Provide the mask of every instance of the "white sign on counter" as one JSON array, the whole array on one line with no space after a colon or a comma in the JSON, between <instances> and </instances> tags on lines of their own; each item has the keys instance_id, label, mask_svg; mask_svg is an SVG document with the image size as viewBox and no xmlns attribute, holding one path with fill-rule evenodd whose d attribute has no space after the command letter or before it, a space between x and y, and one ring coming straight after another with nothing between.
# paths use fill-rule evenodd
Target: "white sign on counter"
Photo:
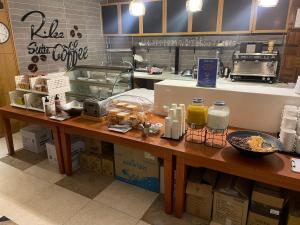
<instances>
[{"instance_id":1,"label":"white sign on counter","mask_svg":"<svg viewBox=\"0 0 300 225\"><path fill-rule=\"evenodd\" d=\"M297 11L295 22L294 28L295 27L296 28L300 28L300 8L298 8Z\"/></svg>"}]
</instances>

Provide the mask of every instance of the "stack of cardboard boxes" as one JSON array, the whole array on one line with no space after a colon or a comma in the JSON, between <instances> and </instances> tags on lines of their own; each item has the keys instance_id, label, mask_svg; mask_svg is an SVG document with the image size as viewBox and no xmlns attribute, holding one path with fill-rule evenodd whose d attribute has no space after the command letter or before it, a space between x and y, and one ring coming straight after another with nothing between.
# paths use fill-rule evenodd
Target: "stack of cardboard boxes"
<instances>
[{"instance_id":1,"label":"stack of cardboard boxes","mask_svg":"<svg viewBox=\"0 0 300 225\"><path fill-rule=\"evenodd\" d=\"M38 153L42 152L46 150L46 144L47 142L51 142L52 138L52 134L50 129L37 125L30 125L20 130L22 136L23 148L23 149L34 152L34 153Z\"/></svg>"},{"instance_id":2,"label":"stack of cardboard boxes","mask_svg":"<svg viewBox=\"0 0 300 225\"><path fill-rule=\"evenodd\" d=\"M99 174L107 176L114 177L115 173L114 172L114 155L113 144L108 143L100 141L100 140L89 138L85 138L85 151L81 152L80 155L80 165L81 167Z\"/></svg>"},{"instance_id":3,"label":"stack of cardboard boxes","mask_svg":"<svg viewBox=\"0 0 300 225\"><path fill-rule=\"evenodd\" d=\"M116 178L119 180L144 188L151 191L159 193L160 192L159 163L158 158L153 156L149 153L134 149L118 145L115 145L114 153Z\"/></svg>"},{"instance_id":4,"label":"stack of cardboard boxes","mask_svg":"<svg viewBox=\"0 0 300 225\"><path fill-rule=\"evenodd\" d=\"M247 225L278 225L283 224L284 220L284 211L287 200L286 196L284 192L281 188L268 185L260 183L255 183L252 193L250 208L249 212Z\"/></svg>"},{"instance_id":5,"label":"stack of cardboard boxes","mask_svg":"<svg viewBox=\"0 0 300 225\"><path fill-rule=\"evenodd\" d=\"M283 189L260 183L255 183L254 188L251 181L237 177L225 174L218 174L213 171L205 169L193 169L188 179L186 190L186 212L193 215L208 221L211 221L211 225L284 225L286 220L285 213L287 202L287 197L286 193ZM288 225L300 225L300 196L292 198L288 218Z\"/></svg>"},{"instance_id":6,"label":"stack of cardboard boxes","mask_svg":"<svg viewBox=\"0 0 300 225\"><path fill-rule=\"evenodd\" d=\"M211 220L213 201L213 191L217 181L218 173L214 171L202 169L192 169L187 185L186 190L186 212L192 215L197 216L203 219L207 220Z\"/></svg>"}]
</instances>

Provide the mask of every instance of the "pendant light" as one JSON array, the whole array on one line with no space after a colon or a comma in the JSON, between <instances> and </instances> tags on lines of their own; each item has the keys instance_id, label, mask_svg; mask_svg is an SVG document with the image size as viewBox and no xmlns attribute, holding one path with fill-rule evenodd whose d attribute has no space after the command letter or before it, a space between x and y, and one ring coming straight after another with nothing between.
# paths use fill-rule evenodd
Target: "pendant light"
<instances>
[{"instance_id":1,"label":"pendant light","mask_svg":"<svg viewBox=\"0 0 300 225\"><path fill-rule=\"evenodd\" d=\"M186 5L187 11L191 12L195 12L202 11L203 4L203 0L187 0Z\"/></svg>"},{"instance_id":2,"label":"pendant light","mask_svg":"<svg viewBox=\"0 0 300 225\"><path fill-rule=\"evenodd\" d=\"M279 0L258 0L258 6L263 7L274 7L278 4Z\"/></svg>"},{"instance_id":3,"label":"pendant light","mask_svg":"<svg viewBox=\"0 0 300 225\"><path fill-rule=\"evenodd\" d=\"M130 3L129 7L129 11L130 15L135 16L141 16L145 15L145 5L143 1L141 0L132 0Z\"/></svg>"}]
</instances>

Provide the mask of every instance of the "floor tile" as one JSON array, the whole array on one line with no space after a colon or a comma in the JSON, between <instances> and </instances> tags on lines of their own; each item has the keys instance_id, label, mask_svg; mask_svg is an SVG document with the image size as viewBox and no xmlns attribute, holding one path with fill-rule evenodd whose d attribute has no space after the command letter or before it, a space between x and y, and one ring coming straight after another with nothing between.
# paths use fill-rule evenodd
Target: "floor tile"
<instances>
[{"instance_id":1,"label":"floor tile","mask_svg":"<svg viewBox=\"0 0 300 225\"><path fill-rule=\"evenodd\" d=\"M157 198L158 194L149 191L126 183L121 182L116 180L107 188L98 195L95 199L96 201L100 202L125 213L136 218L141 218L151 205L154 201Z\"/></svg>"},{"instance_id":2,"label":"floor tile","mask_svg":"<svg viewBox=\"0 0 300 225\"><path fill-rule=\"evenodd\" d=\"M25 150L21 149L23 150L16 151L14 155L12 156L6 156L0 159L0 161L1 161L10 165L14 167L19 169L24 170L30 167L31 166L36 164L46 159L47 158L47 154L46 152L38 153L34 153L30 151Z\"/></svg>"},{"instance_id":3,"label":"floor tile","mask_svg":"<svg viewBox=\"0 0 300 225\"><path fill-rule=\"evenodd\" d=\"M42 216L38 214L26 207L27 206L16 201L12 201L11 199L4 195L3 196L0 192L0 205L1 213L4 214L13 221L19 225L62 225L53 223L45 218L41 217Z\"/></svg>"},{"instance_id":4,"label":"floor tile","mask_svg":"<svg viewBox=\"0 0 300 225\"><path fill-rule=\"evenodd\" d=\"M109 207L103 204L93 201L91 201L88 205L81 210L80 211L77 215L72 218L66 223L63 225L136 225L138 221L137 219Z\"/></svg>"},{"instance_id":5,"label":"floor tile","mask_svg":"<svg viewBox=\"0 0 300 225\"><path fill-rule=\"evenodd\" d=\"M65 177L65 175L59 173L59 172L58 168L55 167L50 165L47 159L29 168L24 171L25 172L40 179L44 180L51 183L55 183Z\"/></svg>"},{"instance_id":6,"label":"floor tile","mask_svg":"<svg viewBox=\"0 0 300 225\"><path fill-rule=\"evenodd\" d=\"M17 150L22 149L23 146L21 133L19 132L14 134L13 135L14 145L14 149ZM5 138L0 138L0 158L7 156L8 152L6 144Z\"/></svg>"},{"instance_id":7,"label":"floor tile","mask_svg":"<svg viewBox=\"0 0 300 225\"><path fill-rule=\"evenodd\" d=\"M0 224L3 225L18 225L15 223L5 216L0 216Z\"/></svg>"},{"instance_id":8,"label":"floor tile","mask_svg":"<svg viewBox=\"0 0 300 225\"><path fill-rule=\"evenodd\" d=\"M177 218L173 215L169 215L164 212L164 202L163 195L160 195L152 205L143 217L142 220L143 221L153 225L207 225L210 223L209 222L196 217L192 216L188 214L184 214L183 218L179 219Z\"/></svg>"},{"instance_id":9,"label":"floor tile","mask_svg":"<svg viewBox=\"0 0 300 225\"><path fill-rule=\"evenodd\" d=\"M68 176L57 182L56 184L62 187L92 199L97 196L97 195L111 184L114 180L114 178L103 176L100 175L83 169L76 171L72 176Z\"/></svg>"},{"instance_id":10,"label":"floor tile","mask_svg":"<svg viewBox=\"0 0 300 225\"><path fill-rule=\"evenodd\" d=\"M4 181L6 178L7 177L13 177L13 176L22 174L22 170L21 172L20 170L5 163L0 161L0 181Z\"/></svg>"},{"instance_id":11,"label":"floor tile","mask_svg":"<svg viewBox=\"0 0 300 225\"><path fill-rule=\"evenodd\" d=\"M26 203L26 207L33 211L37 214L56 224L63 224L73 216L81 209L91 200L85 197L65 189L56 185L51 185L41 190L36 194Z\"/></svg>"},{"instance_id":12,"label":"floor tile","mask_svg":"<svg viewBox=\"0 0 300 225\"><path fill-rule=\"evenodd\" d=\"M14 175L6 176L5 177L3 181L1 181L0 190L0 194L4 195L12 201L15 201L21 204L25 203L27 201L33 197L37 192L51 185L50 183L43 181L25 173L21 171L15 172L11 171L9 172Z\"/></svg>"},{"instance_id":13,"label":"floor tile","mask_svg":"<svg viewBox=\"0 0 300 225\"><path fill-rule=\"evenodd\" d=\"M143 221L140 221L136 224L139 225L152 225Z\"/></svg>"}]
</instances>

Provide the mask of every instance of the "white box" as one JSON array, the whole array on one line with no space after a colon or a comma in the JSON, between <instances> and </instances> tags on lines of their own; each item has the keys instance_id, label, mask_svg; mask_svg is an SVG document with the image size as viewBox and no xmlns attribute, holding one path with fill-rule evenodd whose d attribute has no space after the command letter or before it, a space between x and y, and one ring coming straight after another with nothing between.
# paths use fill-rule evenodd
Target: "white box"
<instances>
[{"instance_id":1,"label":"white box","mask_svg":"<svg viewBox=\"0 0 300 225\"><path fill-rule=\"evenodd\" d=\"M23 146L24 149L37 153L38 153L42 152L46 150L46 143L51 141L52 137L51 130L47 128L36 125L32 125L19 130L21 131Z\"/></svg>"},{"instance_id":2,"label":"white box","mask_svg":"<svg viewBox=\"0 0 300 225\"><path fill-rule=\"evenodd\" d=\"M77 141L71 144L72 160L72 170L74 171L78 169L79 169L79 153L84 150L84 142L80 141ZM46 144L48 159L49 164L57 168L58 168L58 162L57 158L56 149L53 143L46 143Z\"/></svg>"}]
</instances>

